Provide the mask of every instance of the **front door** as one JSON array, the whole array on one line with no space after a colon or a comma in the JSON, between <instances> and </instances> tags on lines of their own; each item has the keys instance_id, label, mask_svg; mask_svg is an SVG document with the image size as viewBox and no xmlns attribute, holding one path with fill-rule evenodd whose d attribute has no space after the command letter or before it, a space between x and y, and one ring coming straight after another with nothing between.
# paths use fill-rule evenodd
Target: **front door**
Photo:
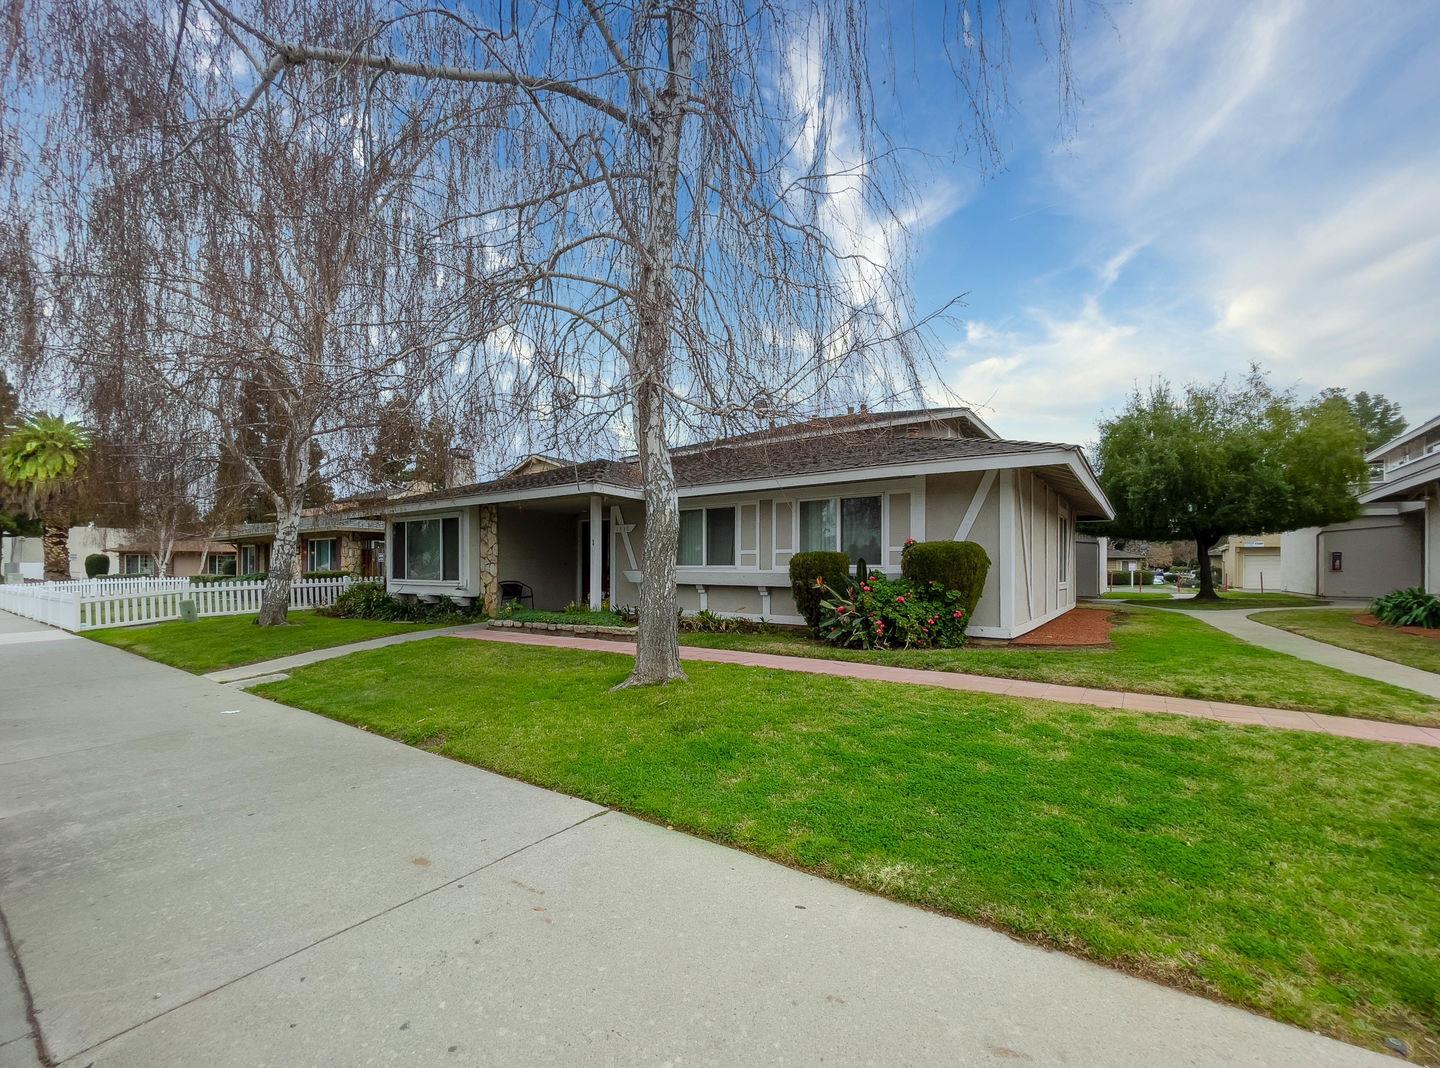
<instances>
[{"instance_id":1,"label":"front door","mask_svg":"<svg viewBox=\"0 0 1440 1068\"><path fill-rule=\"evenodd\" d=\"M588 603L590 584L590 556L589 551L590 521L586 519L581 521L579 530L580 582L577 600L583 603ZM605 519L602 523L601 566L601 583L602 597L608 598L610 589L610 521Z\"/></svg>"}]
</instances>

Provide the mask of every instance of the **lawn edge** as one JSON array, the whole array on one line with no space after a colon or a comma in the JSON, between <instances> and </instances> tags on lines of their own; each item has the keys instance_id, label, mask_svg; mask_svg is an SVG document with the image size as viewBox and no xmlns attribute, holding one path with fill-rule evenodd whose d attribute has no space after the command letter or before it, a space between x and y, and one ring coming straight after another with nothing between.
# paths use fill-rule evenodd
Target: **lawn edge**
<instances>
[{"instance_id":1,"label":"lawn edge","mask_svg":"<svg viewBox=\"0 0 1440 1068\"><path fill-rule=\"evenodd\" d=\"M725 848L732 849L800 873L846 887L851 890L935 915L985 928L1025 945L1062 954L1138 979L1256 1015L1281 1024L1373 1052L1391 1053L1379 1038L1374 1046L1363 1044L1349 1034L1326 1028L1316 1028L1284 1018L1261 1006L1225 996L1202 979L1186 971L1155 967L1153 962L1125 957L1109 957L1092 951L1086 943L1070 943L1035 932L1024 931L983 915L972 915L869 887L817 867L811 867L714 835L683 822L664 819L617 804L566 791L544 781L449 754L442 749L430 749L321 711L290 703L264 691L271 686L283 686L287 679L241 687L248 693L281 706L320 717L349 728L456 763L577 800ZM1067 702L1007 697L1065 706ZM1136 710L1136 715L1145 717L1166 715ZM1216 722L1217 726L1248 727ZM1094 706L1068 706L1095 710Z\"/></svg>"}]
</instances>

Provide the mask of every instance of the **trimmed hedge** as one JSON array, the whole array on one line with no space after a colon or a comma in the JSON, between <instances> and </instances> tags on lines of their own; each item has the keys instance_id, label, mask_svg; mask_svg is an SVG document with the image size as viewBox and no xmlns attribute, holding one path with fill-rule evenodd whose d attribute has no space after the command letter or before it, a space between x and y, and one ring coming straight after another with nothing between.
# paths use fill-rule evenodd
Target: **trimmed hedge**
<instances>
[{"instance_id":1,"label":"trimmed hedge","mask_svg":"<svg viewBox=\"0 0 1440 1068\"><path fill-rule=\"evenodd\" d=\"M108 555L101 553L86 555L84 563L85 571L87 578L94 578L106 576L110 571L111 561Z\"/></svg>"},{"instance_id":2,"label":"trimmed hedge","mask_svg":"<svg viewBox=\"0 0 1440 1068\"><path fill-rule=\"evenodd\" d=\"M1109 580L1109 586L1147 586L1153 584L1154 572L1149 570L1140 570L1136 571L1115 571L1110 573Z\"/></svg>"},{"instance_id":3,"label":"trimmed hedge","mask_svg":"<svg viewBox=\"0 0 1440 1068\"><path fill-rule=\"evenodd\" d=\"M844 595L850 582L848 555L842 552L824 551L799 552L791 557L789 565L792 592L796 606L812 633L817 632L821 617L821 602L834 595Z\"/></svg>"},{"instance_id":4,"label":"trimmed hedge","mask_svg":"<svg viewBox=\"0 0 1440 1068\"><path fill-rule=\"evenodd\" d=\"M922 542L908 541L902 553L901 574L920 588L936 583L959 594L967 619L973 615L981 595L991 562L985 550L977 542L938 540Z\"/></svg>"}]
</instances>

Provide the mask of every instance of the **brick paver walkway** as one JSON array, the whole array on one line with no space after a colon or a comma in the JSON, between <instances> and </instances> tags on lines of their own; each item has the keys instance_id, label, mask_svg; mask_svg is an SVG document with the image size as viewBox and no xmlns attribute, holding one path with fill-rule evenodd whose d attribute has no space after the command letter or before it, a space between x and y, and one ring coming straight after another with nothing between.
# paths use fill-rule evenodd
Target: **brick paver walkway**
<instances>
[{"instance_id":1,"label":"brick paver walkway","mask_svg":"<svg viewBox=\"0 0 1440 1068\"><path fill-rule=\"evenodd\" d=\"M713 662L877 681L898 682L956 690L1177 715L1240 724L1304 731L1383 742L1440 747L1440 728L1397 724L1357 718L1129 692L1123 692L941 671L913 669L863 663L729 650L681 646L682 660ZM476 628L455 633L456 637L536 646L634 654L634 643L562 635Z\"/></svg>"}]
</instances>

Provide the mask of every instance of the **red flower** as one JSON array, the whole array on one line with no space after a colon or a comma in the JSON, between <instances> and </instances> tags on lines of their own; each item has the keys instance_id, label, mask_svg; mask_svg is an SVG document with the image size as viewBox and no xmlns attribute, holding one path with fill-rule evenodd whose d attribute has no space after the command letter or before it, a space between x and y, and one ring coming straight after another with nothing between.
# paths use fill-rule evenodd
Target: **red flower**
<instances>
[{"instance_id":1,"label":"red flower","mask_svg":"<svg viewBox=\"0 0 1440 1068\"><path fill-rule=\"evenodd\" d=\"M916 543L916 540L912 537L908 537L904 545L908 546L912 545Z\"/></svg>"},{"instance_id":2,"label":"red flower","mask_svg":"<svg viewBox=\"0 0 1440 1068\"><path fill-rule=\"evenodd\" d=\"M896 602L902 604L906 601L903 595L901 595L896 597Z\"/></svg>"},{"instance_id":3,"label":"red flower","mask_svg":"<svg viewBox=\"0 0 1440 1068\"><path fill-rule=\"evenodd\" d=\"M861 587L862 591L867 592L871 592L871 587L867 585L862 585Z\"/></svg>"},{"instance_id":4,"label":"red flower","mask_svg":"<svg viewBox=\"0 0 1440 1068\"><path fill-rule=\"evenodd\" d=\"M836 607L837 614L844 614L847 610L846 606L841 605Z\"/></svg>"},{"instance_id":5,"label":"red flower","mask_svg":"<svg viewBox=\"0 0 1440 1068\"><path fill-rule=\"evenodd\" d=\"M962 618L964 615L964 611L956 609L953 614L953 618L958 619Z\"/></svg>"}]
</instances>

